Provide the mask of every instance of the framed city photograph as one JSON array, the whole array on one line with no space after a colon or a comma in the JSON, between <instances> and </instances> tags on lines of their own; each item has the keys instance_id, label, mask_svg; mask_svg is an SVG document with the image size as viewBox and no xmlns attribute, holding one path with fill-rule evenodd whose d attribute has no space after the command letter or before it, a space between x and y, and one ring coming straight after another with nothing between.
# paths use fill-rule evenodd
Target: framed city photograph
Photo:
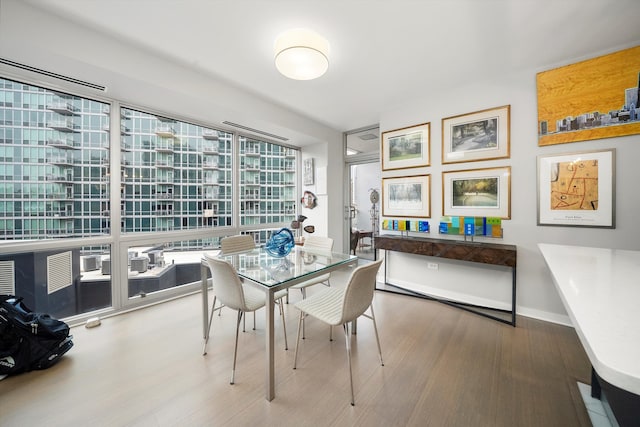
<instances>
[{"instance_id":1,"label":"framed city photograph","mask_svg":"<svg viewBox=\"0 0 640 427\"><path fill-rule=\"evenodd\" d=\"M430 175L418 175L412 176L386 178L382 178L382 216L395 217L430 218Z\"/></svg>"},{"instance_id":2,"label":"framed city photograph","mask_svg":"<svg viewBox=\"0 0 640 427\"><path fill-rule=\"evenodd\" d=\"M383 132L381 140L382 160L382 170L404 169L408 168L430 166L430 123L424 123L419 125Z\"/></svg>"},{"instance_id":3,"label":"framed city photograph","mask_svg":"<svg viewBox=\"0 0 640 427\"><path fill-rule=\"evenodd\" d=\"M498 107L442 119L442 164L498 159L510 157L510 105Z\"/></svg>"},{"instance_id":4,"label":"framed city photograph","mask_svg":"<svg viewBox=\"0 0 640 427\"><path fill-rule=\"evenodd\" d=\"M597 151L589 151L561 154L538 156L537 174L538 186L538 225L575 226L590 227L615 228L615 149Z\"/></svg>"},{"instance_id":5,"label":"framed city photograph","mask_svg":"<svg viewBox=\"0 0 640 427\"><path fill-rule=\"evenodd\" d=\"M443 216L463 216L496 217L504 219L510 219L510 183L511 167L498 167L496 168L488 168L446 172L442 172L443 198Z\"/></svg>"}]
</instances>

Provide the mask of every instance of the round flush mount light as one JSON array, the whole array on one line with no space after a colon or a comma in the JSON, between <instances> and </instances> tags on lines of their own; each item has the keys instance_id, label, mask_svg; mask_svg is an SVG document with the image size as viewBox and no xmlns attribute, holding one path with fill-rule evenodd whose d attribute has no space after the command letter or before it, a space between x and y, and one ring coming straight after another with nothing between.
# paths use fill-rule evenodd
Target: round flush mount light
<instances>
[{"instance_id":1,"label":"round flush mount light","mask_svg":"<svg viewBox=\"0 0 640 427\"><path fill-rule=\"evenodd\" d=\"M329 45L328 41L313 31L306 29L292 29L282 34L276 39L274 47L275 53L275 63L276 67L280 73L289 78L297 80L309 80L317 78L321 76L327 71L329 63L328 59L329 49Z\"/></svg>"}]
</instances>

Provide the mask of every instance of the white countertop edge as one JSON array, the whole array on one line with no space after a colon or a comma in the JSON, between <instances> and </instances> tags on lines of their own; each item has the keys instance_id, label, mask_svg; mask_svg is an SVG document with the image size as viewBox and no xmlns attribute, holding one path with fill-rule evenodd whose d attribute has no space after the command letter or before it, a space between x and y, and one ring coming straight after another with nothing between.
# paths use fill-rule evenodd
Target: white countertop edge
<instances>
[{"instance_id":1,"label":"white countertop edge","mask_svg":"<svg viewBox=\"0 0 640 427\"><path fill-rule=\"evenodd\" d=\"M589 251L600 252L604 251L615 252L614 250L609 250L601 248L591 248L576 246L563 245L539 243L538 246L549 269L555 286L580 340L594 369L602 379L615 386L632 393L640 395L640 376L636 373L627 372L620 366L616 366L615 362L607 358L602 356L598 350L599 343L593 342L588 337L590 332L583 330L583 324L579 318L577 318L576 308L568 301L563 288L564 284L559 282L559 273L552 268L553 263L547 257L558 253L555 251L561 251L565 254L569 253L573 250L581 251ZM629 344L636 352L640 352L640 343L633 342L629 339ZM639 358L636 366L640 366L640 360ZM581 268L577 264L574 268ZM640 250L638 256L640 260ZM636 252L634 251L624 251L627 252Z\"/></svg>"}]
</instances>

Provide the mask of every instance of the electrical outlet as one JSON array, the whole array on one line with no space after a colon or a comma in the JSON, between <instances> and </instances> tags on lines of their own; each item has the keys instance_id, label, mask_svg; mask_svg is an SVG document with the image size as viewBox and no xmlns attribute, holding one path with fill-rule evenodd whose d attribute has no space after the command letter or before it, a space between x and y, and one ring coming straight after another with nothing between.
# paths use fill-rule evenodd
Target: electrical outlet
<instances>
[{"instance_id":1,"label":"electrical outlet","mask_svg":"<svg viewBox=\"0 0 640 427\"><path fill-rule=\"evenodd\" d=\"M438 270L438 265L439 264L430 262L427 264L427 268L433 270Z\"/></svg>"}]
</instances>

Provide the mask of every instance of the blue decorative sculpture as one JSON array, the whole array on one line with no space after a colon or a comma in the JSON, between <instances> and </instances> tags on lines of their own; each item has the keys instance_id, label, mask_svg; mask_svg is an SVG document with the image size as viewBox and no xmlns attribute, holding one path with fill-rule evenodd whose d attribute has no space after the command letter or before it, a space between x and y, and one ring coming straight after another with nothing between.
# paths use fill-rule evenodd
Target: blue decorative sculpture
<instances>
[{"instance_id":1,"label":"blue decorative sculpture","mask_svg":"<svg viewBox=\"0 0 640 427\"><path fill-rule=\"evenodd\" d=\"M275 257L284 257L289 254L295 245L294 237L292 231L287 228L283 228L272 234L269 240L265 246L265 250L271 255Z\"/></svg>"}]
</instances>

